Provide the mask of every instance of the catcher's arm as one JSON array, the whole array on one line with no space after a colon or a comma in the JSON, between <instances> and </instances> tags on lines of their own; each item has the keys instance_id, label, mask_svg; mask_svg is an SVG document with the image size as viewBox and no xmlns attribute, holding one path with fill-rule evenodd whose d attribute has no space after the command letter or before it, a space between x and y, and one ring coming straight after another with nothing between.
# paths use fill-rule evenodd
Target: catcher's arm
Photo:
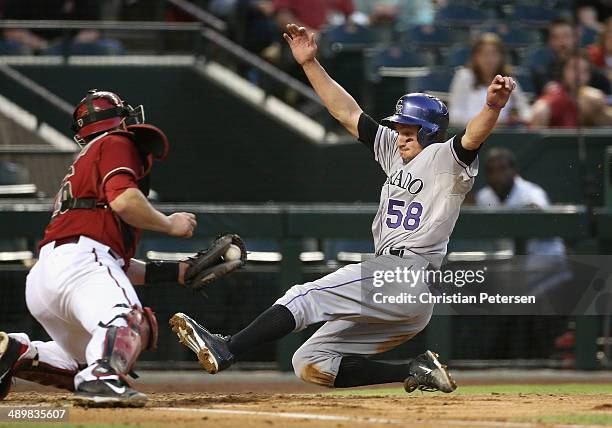
<instances>
[{"instance_id":1,"label":"catcher's arm","mask_svg":"<svg viewBox=\"0 0 612 428\"><path fill-rule=\"evenodd\" d=\"M148 263L137 259L131 259L130 265L127 272L127 275L131 283L135 286L140 286L146 284L145 280ZM172 276L172 279L165 281L157 281L160 282L177 282L182 285L184 285L184 276L185 272L189 266L186 262L178 261L180 262L164 262L164 265L168 266L168 277ZM172 275L176 272L176 276Z\"/></svg>"},{"instance_id":2,"label":"catcher's arm","mask_svg":"<svg viewBox=\"0 0 612 428\"><path fill-rule=\"evenodd\" d=\"M208 249L197 252L194 256L182 261L156 261L148 262L132 259L127 274L133 285L175 282L185 285L190 288L198 289L209 283L238 269L246 263L247 255L246 247L243 240L237 235L229 234L218 237ZM232 259L227 258L229 248L239 249L239 254Z\"/></svg>"}]
</instances>

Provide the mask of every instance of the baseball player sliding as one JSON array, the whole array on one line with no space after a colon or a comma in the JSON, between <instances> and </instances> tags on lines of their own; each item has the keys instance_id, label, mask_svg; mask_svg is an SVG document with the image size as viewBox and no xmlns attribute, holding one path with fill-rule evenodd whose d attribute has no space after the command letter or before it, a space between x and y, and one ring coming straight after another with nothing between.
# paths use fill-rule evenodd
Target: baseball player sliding
<instances>
[{"instance_id":1,"label":"baseball player sliding","mask_svg":"<svg viewBox=\"0 0 612 428\"><path fill-rule=\"evenodd\" d=\"M211 374L230 367L235 360L258 345L279 339L293 331L299 331L312 324L324 321L324 325L294 353L292 361L296 375L307 382L333 387L347 387L398 382L403 382L407 393L417 389L450 392L457 388L446 368L439 362L435 353L428 351L403 364L391 364L370 359L374 355L391 349L412 338L429 323L433 304L376 304L371 299L371 272L402 268L420 270L428 266L439 268L465 195L472 187L478 168L478 150L492 130L515 85L512 77L496 76L487 91L486 103L480 113L471 120L464 131L447 140L445 136L449 119L447 107L437 98L419 92L400 97L393 114L379 124L364 112L352 97L330 77L316 59L317 47L314 36L293 24L288 26L284 37L313 87L331 114L353 135L369 148L388 177L382 187L379 208L372 225L376 257L363 263L348 265L316 281L294 286L243 330L230 337L212 334L187 315L176 313L170 322L180 341L196 353L200 363ZM415 293L427 290L427 284L419 283L408 291Z\"/></svg>"},{"instance_id":2,"label":"baseball player sliding","mask_svg":"<svg viewBox=\"0 0 612 428\"><path fill-rule=\"evenodd\" d=\"M168 139L157 127L145 125L142 105L134 109L113 92L90 90L73 113L75 139L82 149L63 180L55 201L53 214L40 245L39 259L28 275L26 285L26 302L31 313L51 337L51 342L33 341L24 333L0 333L0 401L7 396L14 377L75 391L74 399L79 404L109 406L145 406L147 396L130 387L127 378L142 350L156 348L157 322L152 310L142 306L133 286L145 283L176 282L197 288L239 267L247 256L240 237L227 235L216 240L208 250L182 262L143 262L132 259L143 229L185 238L191 237L196 226L195 214L180 212L167 216L156 210L148 201L149 175L154 159L163 160L168 152ZM239 249L232 261L219 259L233 245Z\"/></svg>"}]
</instances>

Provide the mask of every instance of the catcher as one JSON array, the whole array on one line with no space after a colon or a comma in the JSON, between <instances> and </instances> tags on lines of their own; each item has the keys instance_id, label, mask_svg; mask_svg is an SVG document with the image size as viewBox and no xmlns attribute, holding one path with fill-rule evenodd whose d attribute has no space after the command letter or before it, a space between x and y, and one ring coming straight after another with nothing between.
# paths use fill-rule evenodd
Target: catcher
<instances>
[{"instance_id":1,"label":"catcher","mask_svg":"<svg viewBox=\"0 0 612 428\"><path fill-rule=\"evenodd\" d=\"M51 337L49 342L33 341L24 333L0 333L0 401L9 393L12 376L74 391L74 400L83 405L144 407L147 396L131 388L127 378L142 351L156 348L157 322L151 309L141 304L134 287L145 283L176 282L193 286L201 286L239 267L247 257L242 242L238 236L225 236L216 240L210 249L182 262L144 262L132 259L143 229L164 233L171 236L191 238L197 223L193 213L178 212L167 216L156 210L147 200L153 159L164 160L168 151L168 141L164 133L154 126L144 124L143 106L132 108L113 92L90 90L73 113L75 139L82 149L62 182L54 204L54 210L39 247L39 259L28 275L26 285L26 303L31 313ZM233 244L241 251L231 261L221 258Z\"/></svg>"}]
</instances>

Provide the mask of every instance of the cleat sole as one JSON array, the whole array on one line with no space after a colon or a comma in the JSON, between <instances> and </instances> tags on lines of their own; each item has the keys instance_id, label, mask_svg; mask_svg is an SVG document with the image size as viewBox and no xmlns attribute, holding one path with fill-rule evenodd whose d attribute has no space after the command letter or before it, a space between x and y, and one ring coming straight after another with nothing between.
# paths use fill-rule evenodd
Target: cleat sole
<instances>
[{"instance_id":1,"label":"cleat sole","mask_svg":"<svg viewBox=\"0 0 612 428\"><path fill-rule=\"evenodd\" d=\"M447 369L447 365L442 365L438 360L439 355L431 351L427 351L426 353L431 360L433 364L438 368L432 372L432 373L443 387L439 390L446 393L453 392L457 387L456 383L452 377Z\"/></svg>"},{"instance_id":2,"label":"cleat sole","mask_svg":"<svg viewBox=\"0 0 612 428\"><path fill-rule=\"evenodd\" d=\"M145 406L148 400L148 398L143 394L139 394L141 395L128 398L107 397L92 395L74 395L69 399L74 405L82 407L95 407L118 408L122 407L141 408Z\"/></svg>"},{"instance_id":3,"label":"cleat sole","mask_svg":"<svg viewBox=\"0 0 612 428\"><path fill-rule=\"evenodd\" d=\"M199 364L210 374L216 374L218 371L218 364L215 358L207 347L205 343L200 340L194 332L192 328L187 321L184 314L178 313L173 315L169 321L172 330L178 337L180 343L192 350L197 356Z\"/></svg>"}]
</instances>

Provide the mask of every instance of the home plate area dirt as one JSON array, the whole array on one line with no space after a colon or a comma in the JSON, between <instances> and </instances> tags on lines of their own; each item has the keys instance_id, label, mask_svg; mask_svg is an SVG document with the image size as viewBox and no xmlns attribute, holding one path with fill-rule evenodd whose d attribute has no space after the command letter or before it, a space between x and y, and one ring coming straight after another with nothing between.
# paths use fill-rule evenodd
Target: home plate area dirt
<instances>
[{"instance_id":1,"label":"home plate area dirt","mask_svg":"<svg viewBox=\"0 0 612 428\"><path fill-rule=\"evenodd\" d=\"M578 392L529 392L540 390L529 385L524 392L515 392L515 387L506 392L480 392L476 389L450 394L428 394L419 392L402 395L397 390L381 389L353 390L343 391L338 395L334 393L283 394L256 392L224 393L148 392L150 400L145 409L106 409L71 407L69 403L70 394L50 391L32 392L13 392L1 406L69 406L70 416L67 427L139 426L144 427L238 427L242 428L257 427L374 427L407 426L430 427L511 427L519 428L541 427L586 427L612 425L612 393L596 388L590 393L583 388ZM480 388L496 389L488 385Z\"/></svg>"}]
</instances>

